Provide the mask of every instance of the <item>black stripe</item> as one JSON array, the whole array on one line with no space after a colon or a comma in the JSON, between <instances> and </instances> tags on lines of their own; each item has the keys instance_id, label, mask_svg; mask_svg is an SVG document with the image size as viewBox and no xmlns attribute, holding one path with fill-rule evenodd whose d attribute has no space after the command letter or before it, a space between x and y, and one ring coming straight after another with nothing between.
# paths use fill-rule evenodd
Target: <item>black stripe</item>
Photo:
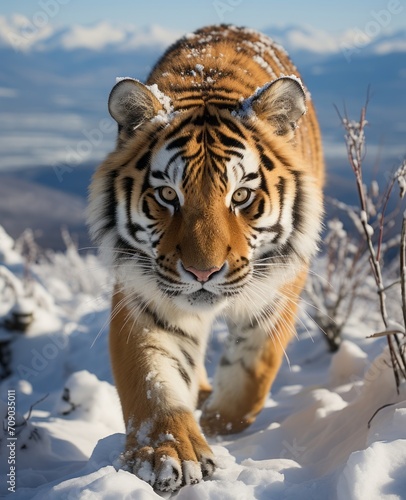
<instances>
[{"instance_id":1,"label":"black stripe","mask_svg":"<svg viewBox=\"0 0 406 500\"><path fill-rule=\"evenodd\" d=\"M198 339L197 339L178 327L172 325L162 319L143 302L142 302L141 306L141 310L147 314L151 317L158 328L160 328L168 333L181 337L190 341L198 347L199 343Z\"/></svg>"},{"instance_id":2,"label":"black stripe","mask_svg":"<svg viewBox=\"0 0 406 500\"><path fill-rule=\"evenodd\" d=\"M130 177L126 177L122 180L123 188L125 192L126 204L126 209L127 221L126 225L128 232L134 239L138 243L145 243L145 239L140 239L137 235L140 231L145 233L146 229L140 225L132 221L131 213L132 199L132 192L134 183L134 179Z\"/></svg>"},{"instance_id":3,"label":"black stripe","mask_svg":"<svg viewBox=\"0 0 406 500\"><path fill-rule=\"evenodd\" d=\"M287 241L283 246L281 250L279 251L284 253L283 254L281 253L281 259L286 262L286 258L293 254L297 257L304 263L306 263L306 260L302 257L301 253L298 252L290 241Z\"/></svg>"},{"instance_id":4,"label":"black stripe","mask_svg":"<svg viewBox=\"0 0 406 500\"><path fill-rule=\"evenodd\" d=\"M288 240L278 251L272 250L259 254L258 259L264 260L266 259L270 259L272 263L285 263L288 258L293 254L294 254L302 260L303 260L300 254L296 252L295 248L292 245Z\"/></svg>"},{"instance_id":5,"label":"black stripe","mask_svg":"<svg viewBox=\"0 0 406 500\"><path fill-rule=\"evenodd\" d=\"M184 127L190 123L192 119L192 118L190 115L189 117L184 119L180 121L180 123L167 134L165 138L165 141L167 141L171 139L184 129Z\"/></svg>"},{"instance_id":6,"label":"black stripe","mask_svg":"<svg viewBox=\"0 0 406 500\"><path fill-rule=\"evenodd\" d=\"M189 162L194 159L202 155L202 147L200 146L196 152L192 154L188 155L184 154L183 157L183 158Z\"/></svg>"},{"instance_id":7,"label":"black stripe","mask_svg":"<svg viewBox=\"0 0 406 500\"><path fill-rule=\"evenodd\" d=\"M174 271L170 268L161 264L160 265L161 269L166 272L171 274L176 277L174 278L173 278L167 275L160 271L160 269L157 269L156 272L158 276L159 277L167 283L164 284L169 283L175 285L180 285L179 281L179 277L175 271Z\"/></svg>"},{"instance_id":8,"label":"black stripe","mask_svg":"<svg viewBox=\"0 0 406 500\"><path fill-rule=\"evenodd\" d=\"M105 224L98 230L97 235L97 239L99 239L109 230L113 229L116 224L116 213L117 203L115 191L115 182L118 175L118 170L114 170L108 174L106 184L106 201L103 207L102 219L106 220Z\"/></svg>"},{"instance_id":9,"label":"black stripe","mask_svg":"<svg viewBox=\"0 0 406 500\"><path fill-rule=\"evenodd\" d=\"M270 232L275 232L277 235L274 240L275 244L280 237L284 230L282 225L278 222L276 223L270 227Z\"/></svg>"},{"instance_id":10,"label":"black stripe","mask_svg":"<svg viewBox=\"0 0 406 500\"><path fill-rule=\"evenodd\" d=\"M257 212L253 217L253 219L257 219L261 217L263 214L264 213L265 201L262 197L258 203Z\"/></svg>"},{"instance_id":11,"label":"black stripe","mask_svg":"<svg viewBox=\"0 0 406 500\"><path fill-rule=\"evenodd\" d=\"M243 143L235 138L226 135L219 130L217 130L217 134L218 138L224 146L228 147L241 149L245 149L245 147Z\"/></svg>"},{"instance_id":12,"label":"black stripe","mask_svg":"<svg viewBox=\"0 0 406 500\"><path fill-rule=\"evenodd\" d=\"M148 350L153 350L157 352L164 357L171 360L175 363L177 369L182 378L189 387L191 387L190 386L192 382L190 377L187 371L176 357L170 354L167 350L155 345L148 345L144 347L144 348Z\"/></svg>"},{"instance_id":13,"label":"black stripe","mask_svg":"<svg viewBox=\"0 0 406 500\"><path fill-rule=\"evenodd\" d=\"M221 94L233 94L235 91L235 89L231 88L223 87L225 86L216 85L215 89L209 89L213 91L213 93L210 93L210 97L217 97L221 98L224 96Z\"/></svg>"},{"instance_id":14,"label":"black stripe","mask_svg":"<svg viewBox=\"0 0 406 500\"><path fill-rule=\"evenodd\" d=\"M206 143L210 146L211 146L216 142L216 138L208 131L206 131Z\"/></svg>"},{"instance_id":15,"label":"black stripe","mask_svg":"<svg viewBox=\"0 0 406 500\"><path fill-rule=\"evenodd\" d=\"M143 183L142 186L141 191L141 195L147 191L151 186L148 175L144 175Z\"/></svg>"},{"instance_id":16,"label":"black stripe","mask_svg":"<svg viewBox=\"0 0 406 500\"><path fill-rule=\"evenodd\" d=\"M235 108L235 100L230 98L229 102L225 102L224 98L221 99L223 100L215 101L215 100L211 98L208 102L211 104L215 105L218 110L222 110L224 109L229 111L233 111Z\"/></svg>"},{"instance_id":17,"label":"black stripe","mask_svg":"<svg viewBox=\"0 0 406 500\"><path fill-rule=\"evenodd\" d=\"M128 257L128 253L130 253L134 255L134 256L138 254L138 252L123 239L120 237L118 237L114 246L114 249L117 250L114 254L114 258L117 260L122 259L127 259ZM141 257L142 256L147 255L140 252ZM122 253L119 251L122 250Z\"/></svg>"},{"instance_id":18,"label":"black stripe","mask_svg":"<svg viewBox=\"0 0 406 500\"><path fill-rule=\"evenodd\" d=\"M166 357L173 359L174 359L167 350L161 347L154 345L147 345L143 344L145 345L143 346L145 350L153 350L157 352L163 356ZM177 361L176 358L175 360Z\"/></svg>"},{"instance_id":19,"label":"black stripe","mask_svg":"<svg viewBox=\"0 0 406 500\"><path fill-rule=\"evenodd\" d=\"M283 208L286 189L286 181L283 177L279 177L279 180L277 184L276 183L276 188L278 192L280 205L280 213L282 213Z\"/></svg>"},{"instance_id":20,"label":"black stripe","mask_svg":"<svg viewBox=\"0 0 406 500\"><path fill-rule=\"evenodd\" d=\"M210 155L212 156L210 164L211 168L208 173L213 181L213 182L220 181L223 187L222 191L225 192L224 191L227 187L228 178L227 173L224 169L217 166L217 162L218 160L221 166L223 158L218 156L213 153ZM212 175L212 171L218 175L218 178L216 178Z\"/></svg>"},{"instance_id":21,"label":"black stripe","mask_svg":"<svg viewBox=\"0 0 406 500\"><path fill-rule=\"evenodd\" d=\"M273 162L272 161L265 153L261 153L260 156L261 163L268 171L272 171L274 168L275 167Z\"/></svg>"},{"instance_id":22,"label":"black stripe","mask_svg":"<svg viewBox=\"0 0 406 500\"><path fill-rule=\"evenodd\" d=\"M260 174L253 172L245 175L244 174L243 180L246 181L254 180L258 178Z\"/></svg>"},{"instance_id":23,"label":"black stripe","mask_svg":"<svg viewBox=\"0 0 406 500\"><path fill-rule=\"evenodd\" d=\"M132 224L131 211L132 191L133 189L134 179L130 177L125 177L122 181L123 186L122 186L125 193L126 204L127 226L129 226Z\"/></svg>"},{"instance_id":24,"label":"black stripe","mask_svg":"<svg viewBox=\"0 0 406 500\"><path fill-rule=\"evenodd\" d=\"M214 159L218 161L222 164L224 162L229 162L231 158L231 157L226 155L224 156L221 155L216 153L212 150L211 149L210 154L212 160Z\"/></svg>"},{"instance_id":25,"label":"black stripe","mask_svg":"<svg viewBox=\"0 0 406 500\"><path fill-rule=\"evenodd\" d=\"M156 145L159 139L159 135L158 135L154 137L149 144L148 148L150 150L148 151L152 151Z\"/></svg>"},{"instance_id":26,"label":"black stripe","mask_svg":"<svg viewBox=\"0 0 406 500\"><path fill-rule=\"evenodd\" d=\"M278 235L274 241L276 243L281 236L283 231L283 228L281 222L283 215L285 201L286 185L286 180L282 177L279 176L279 180L276 186L277 192L278 190L280 208L279 206L279 214L277 223L273 226Z\"/></svg>"},{"instance_id":27,"label":"black stripe","mask_svg":"<svg viewBox=\"0 0 406 500\"><path fill-rule=\"evenodd\" d=\"M136 162L136 166L135 164L136 169L141 171L149 167L150 163L151 155L151 151L148 151L142 155L140 159Z\"/></svg>"},{"instance_id":28,"label":"black stripe","mask_svg":"<svg viewBox=\"0 0 406 500\"><path fill-rule=\"evenodd\" d=\"M214 114L212 114L205 112L204 115L205 120L207 125L209 125L215 127L219 127L221 124L218 117Z\"/></svg>"},{"instance_id":29,"label":"black stripe","mask_svg":"<svg viewBox=\"0 0 406 500\"><path fill-rule=\"evenodd\" d=\"M163 180L167 179L166 178L165 174L163 172L159 171L153 171L152 173L151 171L151 176L156 179Z\"/></svg>"},{"instance_id":30,"label":"black stripe","mask_svg":"<svg viewBox=\"0 0 406 500\"><path fill-rule=\"evenodd\" d=\"M227 118L222 117L222 122L233 132L237 135L244 138L245 139L244 133L243 132L241 128L231 120Z\"/></svg>"},{"instance_id":31,"label":"black stripe","mask_svg":"<svg viewBox=\"0 0 406 500\"><path fill-rule=\"evenodd\" d=\"M301 231L303 223L303 208L304 198L302 190L301 179L301 173L292 170L291 172L295 179L295 197L292 212L293 221L293 225L295 229Z\"/></svg>"},{"instance_id":32,"label":"black stripe","mask_svg":"<svg viewBox=\"0 0 406 500\"><path fill-rule=\"evenodd\" d=\"M277 232L278 233L282 231L283 229L282 225L278 222L271 226L261 227L253 227L252 229L260 234L265 233Z\"/></svg>"},{"instance_id":33,"label":"black stripe","mask_svg":"<svg viewBox=\"0 0 406 500\"><path fill-rule=\"evenodd\" d=\"M180 102L189 100L194 99L201 99L201 96L193 91L188 91L190 92L189 95L184 95L176 98L176 102ZM181 92L184 94L187 92L183 91Z\"/></svg>"},{"instance_id":34,"label":"black stripe","mask_svg":"<svg viewBox=\"0 0 406 500\"><path fill-rule=\"evenodd\" d=\"M142 209L145 215L150 219L152 218L148 203L147 197L145 197L142 203Z\"/></svg>"},{"instance_id":35,"label":"black stripe","mask_svg":"<svg viewBox=\"0 0 406 500\"><path fill-rule=\"evenodd\" d=\"M121 259L125 260L129 258L128 254L132 254L134 257L134 263L137 264L137 257L143 258L143 264L145 264L146 258L148 261L152 260L150 256L144 252L131 246L127 241L120 237L118 237L114 246L115 251L114 253L114 257L117 261ZM143 274L149 274L147 271L143 270ZM122 252L119 251L122 250Z\"/></svg>"},{"instance_id":36,"label":"black stripe","mask_svg":"<svg viewBox=\"0 0 406 500\"><path fill-rule=\"evenodd\" d=\"M140 232L144 232L145 234L145 228L140 225L132 222L127 224L127 228L130 234L138 244L145 244L145 239L146 238L142 239L136 235Z\"/></svg>"},{"instance_id":37,"label":"black stripe","mask_svg":"<svg viewBox=\"0 0 406 500\"><path fill-rule=\"evenodd\" d=\"M226 155L233 156L237 157L241 159L244 159L244 154L238 151L230 149L225 149L223 150Z\"/></svg>"},{"instance_id":38,"label":"black stripe","mask_svg":"<svg viewBox=\"0 0 406 500\"><path fill-rule=\"evenodd\" d=\"M229 286L235 285L242 282L241 281L246 277L248 273L245 273L245 274L236 278L231 281L227 282L226 285ZM238 287L241 288L243 286L242 284Z\"/></svg>"},{"instance_id":39,"label":"black stripe","mask_svg":"<svg viewBox=\"0 0 406 500\"><path fill-rule=\"evenodd\" d=\"M167 295L172 299L175 297L177 297L182 294L182 291L181 290L169 289L167 285L164 285L160 283L158 283L158 286L161 292Z\"/></svg>"},{"instance_id":40,"label":"black stripe","mask_svg":"<svg viewBox=\"0 0 406 500\"><path fill-rule=\"evenodd\" d=\"M196 366L196 364L193 358L188 352L183 349L181 351L186 360L191 368L195 368Z\"/></svg>"},{"instance_id":41,"label":"black stripe","mask_svg":"<svg viewBox=\"0 0 406 500\"><path fill-rule=\"evenodd\" d=\"M182 367L179 361L177 363L177 367L180 374L183 380L184 380L188 387L190 387L192 382L190 377L186 370Z\"/></svg>"},{"instance_id":42,"label":"black stripe","mask_svg":"<svg viewBox=\"0 0 406 500\"><path fill-rule=\"evenodd\" d=\"M261 181L260 188L265 194L269 196L269 191L266 179L264 175L261 175Z\"/></svg>"},{"instance_id":43,"label":"black stripe","mask_svg":"<svg viewBox=\"0 0 406 500\"><path fill-rule=\"evenodd\" d=\"M193 118L193 124L198 127L202 127L205 123L205 121L203 115L200 114Z\"/></svg>"},{"instance_id":44,"label":"black stripe","mask_svg":"<svg viewBox=\"0 0 406 500\"><path fill-rule=\"evenodd\" d=\"M174 149L182 148L184 146L189 142L190 138L189 136L182 136L170 142L166 147L166 148L168 151Z\"/></svg>"},{"instance_id":45,"label":"black stripe","mask_svg":"<svg viewBox=\"0 0 406 500\"><path fill-rule=\"evenodd\" d=\"M260 140L258 136L257 135L253 135L252 138L254 142L259 155L264 152L264 148L260 142Z\"/></svg>"}]
</instances>

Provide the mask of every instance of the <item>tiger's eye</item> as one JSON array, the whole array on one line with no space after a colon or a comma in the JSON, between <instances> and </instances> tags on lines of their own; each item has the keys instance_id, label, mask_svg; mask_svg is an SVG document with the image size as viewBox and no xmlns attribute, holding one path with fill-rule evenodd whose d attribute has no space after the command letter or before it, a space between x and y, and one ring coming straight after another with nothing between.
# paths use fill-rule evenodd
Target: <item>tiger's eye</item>
<instances>
[{"instance_id":1,"label":"tiger's eye","mask_svg":"<svg viewBox=\"0 0 406 500\"><path fill-rule=\"evenodd\" d=\"M176 191L172 188L168 186L164 186L166 187L161 187L158 192L161 199L165 202L169 203L173 203L177 201L178 197Z\"/></svg>"},{"instance_id":2,"label":"tiger's eye","mask_svg":"<svg viewBox=\"0 0 406 500\"><path fill-rule=\"evenodd\" d=\"M251 196L251 192L249 189L245 188L238 188L233 194L232 198L232 202L236 205L240 205L245 203L249 200Z\"/></svg>"}]
</instances>

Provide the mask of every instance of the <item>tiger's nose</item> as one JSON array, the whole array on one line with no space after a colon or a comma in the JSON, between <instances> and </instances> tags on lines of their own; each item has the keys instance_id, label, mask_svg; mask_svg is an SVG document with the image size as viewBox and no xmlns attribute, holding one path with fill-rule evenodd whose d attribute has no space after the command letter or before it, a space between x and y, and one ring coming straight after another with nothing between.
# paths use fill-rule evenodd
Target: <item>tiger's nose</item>
<instances>
[{"instance_id":1,"label":"tiger's nose","mask_svg":"<svg viewBox=\"0 0 406 500\"><path fill-rule=\"evenodd\" d=\"M211 276L221 270L221 268L214 266L208 269L203 269L205 270L198 269L192 266L186 268L185 269L196 277L197 281L198 281L203 283L208 281Z\"/></svg>"}]
</instances>

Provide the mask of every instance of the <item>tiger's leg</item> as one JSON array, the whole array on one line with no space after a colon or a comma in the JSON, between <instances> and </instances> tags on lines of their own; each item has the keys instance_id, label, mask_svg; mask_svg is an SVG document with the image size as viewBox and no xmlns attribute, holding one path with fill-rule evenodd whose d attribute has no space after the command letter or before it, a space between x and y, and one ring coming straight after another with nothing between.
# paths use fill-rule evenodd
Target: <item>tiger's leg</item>
<instances>
[{"instance_id":1,"label":"tiger's leg","mask_svg":"<svg viewBox=\"0 0 406 500\"><path fill-rule=\"evenodd\" d=\"M127 431L126 448L123 457L127 466L142 479L146 480L158 490L165 491L174 491L184 484L192 484L213 473L215 466L212 452L202 435L193 415L194 407L196 403L198 386L198 376L196 368L201 361L201 337L197 339L184 330L161 323L154 314L147 311L140 313L135 323L128 315L128 309L122 306L124 298L122 294L116 292L113 298L113 310L110 335L110 350L114 377L121 402ZM195 331L197 325L192 325Z\"/></svg>"},{"instance_id":2,"label":"tiger's leg","mask_svg":"<svg viewBox=\"0 0 406 500\"><path fill-rule=\"evenodd\" d=\"M276 324L267 331L259 326L240 328L236 324L229 327L229 334L224 353L216 373L213 388L213 392L204 406L200 424L207 435L227 434L240 432L255 421L256 417L261 410L284 357L285 349L295 332L295 323L298 299L298 295L305 280L301 278L284 290L289 299Z\"/></svg>"}]
</instances>

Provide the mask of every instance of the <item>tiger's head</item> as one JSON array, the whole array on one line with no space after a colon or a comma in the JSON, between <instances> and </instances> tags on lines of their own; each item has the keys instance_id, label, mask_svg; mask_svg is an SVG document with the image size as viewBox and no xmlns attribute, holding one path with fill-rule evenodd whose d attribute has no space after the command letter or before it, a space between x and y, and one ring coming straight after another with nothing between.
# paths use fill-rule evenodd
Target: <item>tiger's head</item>
<instances>
[{"instance_id":1,"label":"tiger's head","mask_svg":"<svg viewBox=\"0 0 406 500\"><path fill-rule=\"evenodd\" d=\"M119 284L147 303L168 303L180 309L199 312L210 309L217 311L229 303L242 308L269 303L279 287L290 280L306 265L316 248L322 208L320 190L309 165L297 150L295 136L299 120L306 110L305 95L301 85L295 78L283 77L263 87L232 109L208 101L201 106L173 111L169 98L161 94L155 86L148 87L135 80L124 79L113 88L109 100L109 111L120 127L116 148L99 168L92 181L88 219L92 238L98 242L107 261L114 266Z\"/></svg>"}]
</instances>

